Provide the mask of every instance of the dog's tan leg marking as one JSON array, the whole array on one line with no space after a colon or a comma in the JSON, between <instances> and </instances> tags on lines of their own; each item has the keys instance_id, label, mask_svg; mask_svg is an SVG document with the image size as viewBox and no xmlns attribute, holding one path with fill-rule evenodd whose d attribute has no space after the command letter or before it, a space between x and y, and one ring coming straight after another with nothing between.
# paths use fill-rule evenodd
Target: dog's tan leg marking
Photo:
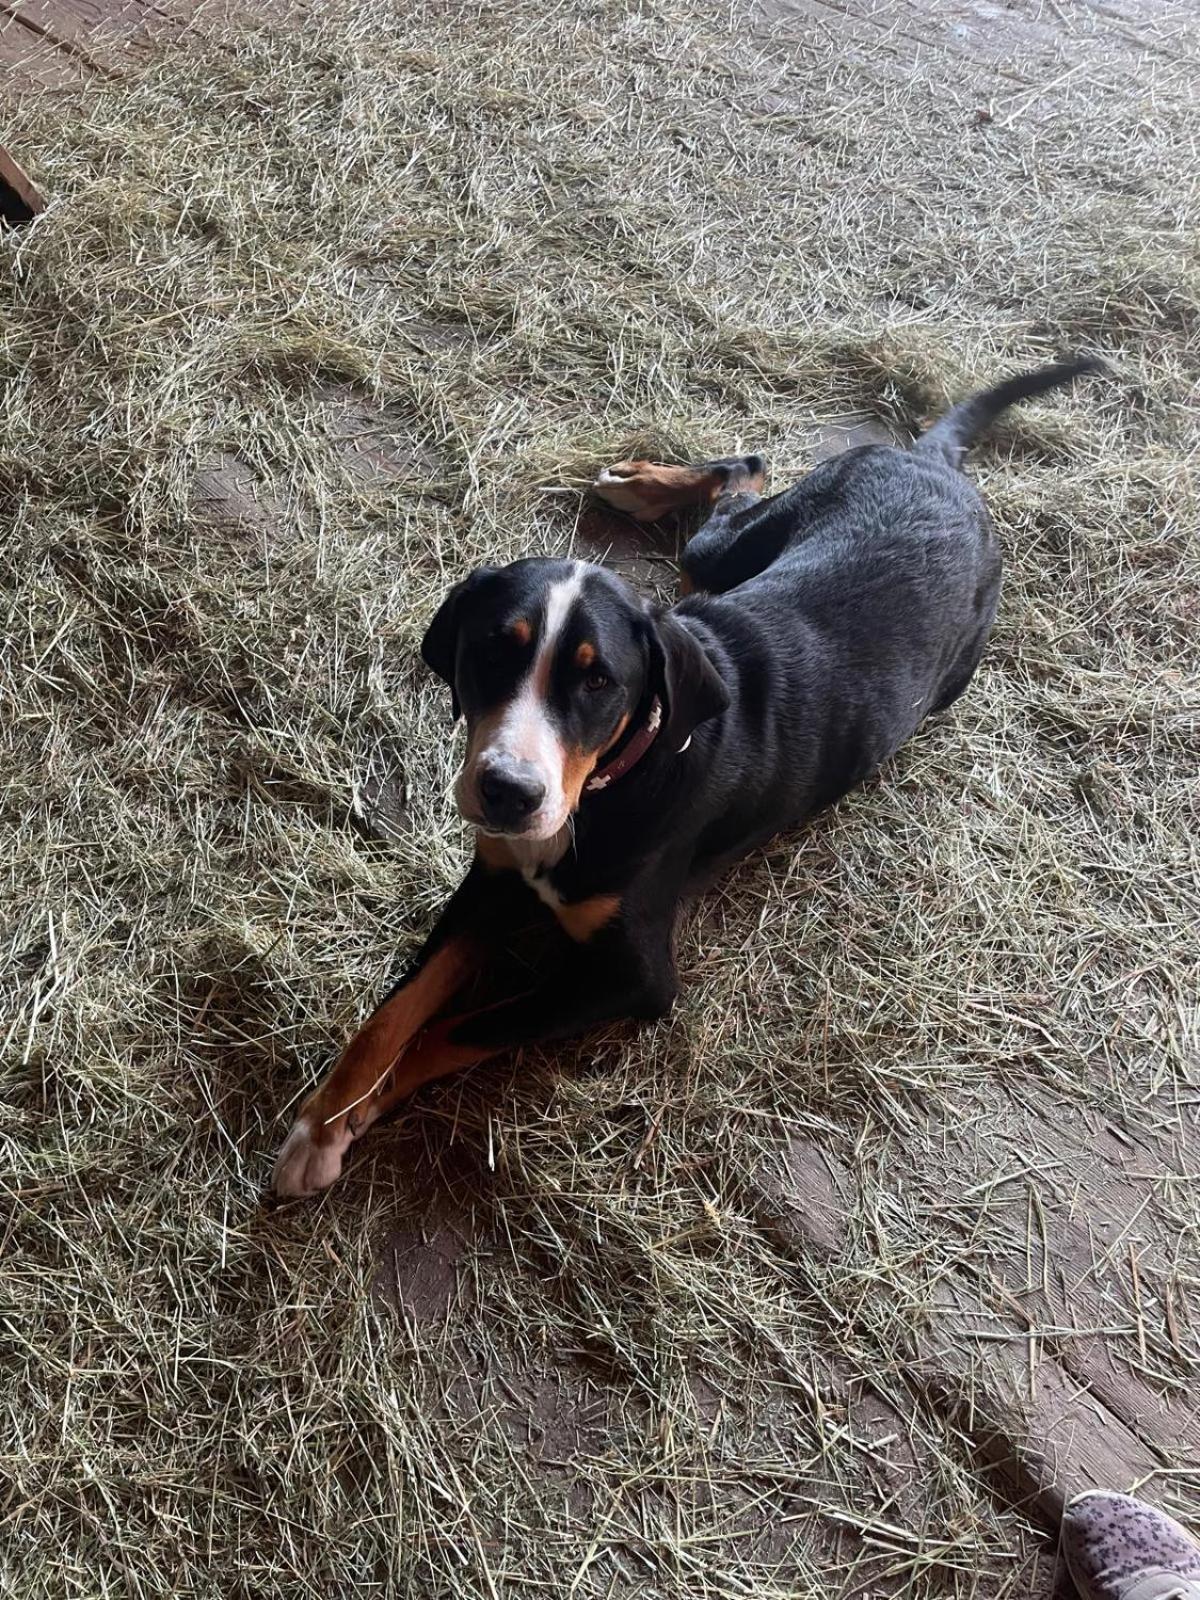
<instances>
[{"instance_id":1,"label":"dog's tan leg marking","mask_svg":"<svg viewBox=\"0 0 1200 1600\"><path fill-rule=\"evenodd\" d=\"M452 1029L467 1018L463 1015L445 1018L432 1023L414 1038L403 1054L391 1077L392 1081L380 1100L378 1115L384 1114L405 1100L424 1084L474 1065L499 1051L499 1047L454 1043L449 1036Z\"/></svg>"},{"instance_id":2,"label":"dog's tan leg marking","mask_svg":"<svg viewBox=\"0 0 1200 1600\"><path fill-rule=\"evenodd\" d=\"M594 490L597 495L640 522L656 521L675 510L689 509L710 503L724 488L724 478L705 466L674 466L644 461L626 461L603 470L595 481Z\"/></svg>"},{"instance_id":3,"label":"dog's tan leg marking","mask_svg":"<svg viewBox=\"0 0 1200 1600\"><path fill-rule=\"evenodd\" d=\"M517 996L504 999L474 1011L459 1013L437 1019L424 1028L408 1043L374 1099L372 1120L387 1114L401 1104L423 1085L475 1065L503 1051L509 1046L454 1042L450 1035L459 1025L508 1005Z\"/></svg>"},{"instance_id":4,"label":"dog's tan leg marking","mask_svg":"<svg viewBox=\"0 0 1200 1600\"><path fill-rule=\"evenodd\" d=\"M305 1101L277 1159L272 1180L275 1194L286 1197L310 1195L328 1186L339 1175L347 1149L381 1113L406 1046L436 1012L442 1009L478 967L479 950L474 941L458 936L439 948L411 979L383 1004L349 1043L331 1072Z\"/></svg>"},{"instance_id":5,"label":"dog's tan leg marking","mask_svg":"<svg viewBox=\"0 0 1200 1600\"><path fill-rule=\"evenodd\" d=\"M671 512L712 504L724 493L760 493L766 480L762 471L740 470L737 457L728 461L686 466L676 466L639 460L622 462L601 471L593 486L595 494L640 522L656 521Z\"/></svg>"}]
</instances>

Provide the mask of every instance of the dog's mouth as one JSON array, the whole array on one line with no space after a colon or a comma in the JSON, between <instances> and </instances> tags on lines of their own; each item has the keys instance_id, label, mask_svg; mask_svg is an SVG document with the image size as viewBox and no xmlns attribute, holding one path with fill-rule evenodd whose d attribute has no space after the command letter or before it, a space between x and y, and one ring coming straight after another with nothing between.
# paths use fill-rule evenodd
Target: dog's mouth
<instances>
[{"instance_id":1,"label":"dog's mouth","mask_svg":"<svg viewBox=\"0 0 1200 1600\"><path fill-rule=\"evenodd\" d=\"M502 828L491 825L479 815L460 807L460 816L480 834L489 839L512 841L537 842L555 838L567 821L567 817L554 824Z\"/></svg>"},{"instance_id":2,"label":"dog's mouth","mask_svg":"<svg viewBox=\"0 0 1200 1600\"><path fill-rule=\"evenodd\" d=\"M455 784L455 803L460 815L469 825L488 838L513 841L536 842L553 839L569 821L570 809L564 794L549 795L524 815L511 815L511 806L502 800L489 805L481 789L477 767L464 766Z\"/></svg>"}]
</instances>

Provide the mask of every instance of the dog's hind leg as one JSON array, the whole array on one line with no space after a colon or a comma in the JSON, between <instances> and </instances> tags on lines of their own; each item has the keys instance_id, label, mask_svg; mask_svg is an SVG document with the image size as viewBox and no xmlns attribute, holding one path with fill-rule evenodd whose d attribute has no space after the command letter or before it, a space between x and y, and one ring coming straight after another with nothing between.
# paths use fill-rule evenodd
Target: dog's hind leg
<instances>
[{"instance_id":1,"label":"dog's hind leg","mask_svg":"<svg viewBox=\"0 0 1200 1600\"><path fill-rule=\"evenodd\" d=\"M756 508L768 505L758 494L735 491L721 496L709 517L687 544L680 559L682 592L686 594L695 591L718 593L731 589L755 576L769 565L779 552L781 541L772 537L764 538L759 534L760 520L755 514Z\"/></svg>"},{"instance_id":2,"label":"dog's hind leg","mask_svg":"<svg viewBox=\"0 0 1200 1600\"><path fill-rule=\"evenodd\" d=\"M740 517L760 502L765 480L765 464L760 456L729 457L690 467L677 467L641 461L629 461L604 470L595 481L595 493L641 522L655 521L672 512L708 505L711 513L686 548L681 559L680 594L732 586L732 581L718 582L718 576L727 566L729 553L740 537ZM736 582L754 574L747 570Z\"/></svg>"},{"instance_id":3,"label":"dog's hind leg","mask_svg":"<svg viewBox=\"0 0 1200 1600\"><path fill-rule=\"evenodd\" d=\"M808 477L785 492L766 498L754 492L744 494L741 482L730 485L733 491L718 498L712 515L687 545L680 564L691 587L716 594L731 590L764 572L786 548L805 538L819 516L838 496L843 476L865 452L850 452L818 467Z\"/></svg>"},{"instance_id":4,"label":"dog's hind leg","mask_svg":"<svg viewBox=\"0 0 1200 1600\"><path fill-rule=\"evenodd\" d=\"M761 457L752 455L719 459L696 465L680 466L638 460L622 462L601 471L593 485L595 494L639 522L654 522L673 512L717 505L724 497L758 496L765 482L765 465Z\"/></svg>"}]
</instances>

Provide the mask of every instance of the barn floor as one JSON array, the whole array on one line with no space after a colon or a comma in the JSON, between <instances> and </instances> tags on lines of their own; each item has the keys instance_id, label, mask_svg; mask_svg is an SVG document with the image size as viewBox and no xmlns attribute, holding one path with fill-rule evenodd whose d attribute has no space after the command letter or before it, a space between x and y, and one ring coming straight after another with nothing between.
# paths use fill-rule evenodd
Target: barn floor
<instances>
[{"instance_id":1,"label":"barn floor","mask_svg":"<svg viewBox=\"0 0 1200 1600\"><path fill-rule=\"evenodd\" d=\"M4 807L0 1323L4 1335L0 1592L36 1596L755 1597L1050 1597L1061 1592L1054 1531L1063 1496L1095 1482L1138 1490L1200 1526L1200 994L1198 828L1200 243L1195 111L1200 41L1191 0L713 0L189 9L91 0L0 0L0 140L47 196L42 217L0 233L0 468ZM779 483L846 441L906 435L974 382L1075 349L1104 353L1113 376L1012 416L974 458L1007 551L1006 601L973 690L864 790L737 872L688 917L679 948L686 992L670 1022L494 1064L422 1095L320 1202L266 1210L261 1191L295 1103L409 950L464 865L466 842L446 797L458 743L415 647L443 587L478 562L546 550L604 554L643 586L668 591L681 528L644 536L586 502L588 476L633 449L684 457L762 447Z\"/></svg>"}]
</instances>

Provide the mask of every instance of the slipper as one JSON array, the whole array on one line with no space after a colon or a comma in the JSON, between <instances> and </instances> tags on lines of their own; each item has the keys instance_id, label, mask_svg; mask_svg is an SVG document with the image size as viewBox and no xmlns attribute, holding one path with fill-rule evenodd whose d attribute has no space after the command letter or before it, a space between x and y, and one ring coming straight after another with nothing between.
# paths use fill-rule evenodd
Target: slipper
<instances>
[{"instance_id":1,"label":"slipper","mask_svg":"<svg viewBox=\"0 0 1200 1600\"><path fill-rule=\"evenodd\" d=\"M1200 1546L1178 1522L1159 1510L1126 1494L1091 1490L1070 1500L1063 1517L1062 1544L1067 1567L1082 1600L1200 1600Z\"/></svg>"}]
</instances>

